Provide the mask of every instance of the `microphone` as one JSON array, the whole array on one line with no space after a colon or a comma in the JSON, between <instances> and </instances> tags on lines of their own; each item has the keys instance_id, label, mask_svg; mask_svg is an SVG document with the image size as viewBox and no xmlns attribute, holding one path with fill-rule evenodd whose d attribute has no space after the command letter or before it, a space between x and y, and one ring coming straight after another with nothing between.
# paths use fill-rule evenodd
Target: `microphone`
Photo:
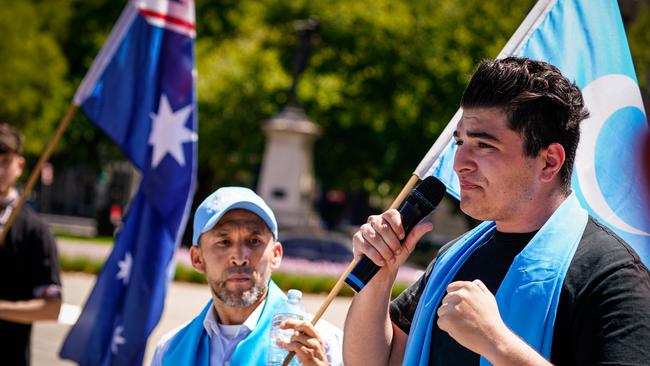
<instances>
[{"instance_id":1,"label":"microphone","mask_svg":"<svg viewBox=\"0 0 650 366\"><path fill-rule=\"evenodd\" d=\"M435 209L442 199L446 190L445 185L435 177L429 176L422 181L412 190L398 209L402 222L406 237L414 226L417 224ZM344 282L350 286L357 293L361 291L365 286L380 269L374 262L364 255L346 278Z\"/></svg>"}]
</instances>

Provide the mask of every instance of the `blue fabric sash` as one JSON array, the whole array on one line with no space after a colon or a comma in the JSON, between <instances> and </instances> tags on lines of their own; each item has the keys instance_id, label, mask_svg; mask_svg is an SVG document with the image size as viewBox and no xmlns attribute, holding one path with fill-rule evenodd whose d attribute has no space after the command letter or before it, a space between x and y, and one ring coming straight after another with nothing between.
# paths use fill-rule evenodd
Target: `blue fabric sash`
<instances>
[{"instance_id":1,"label":"blue fabric sash","mask_svg":"<svg viewBox=\"0 0 650 366\"><path fill-rule=\"evenodd\" d=\"M555 212L531 240L527 246L515 257L496 294L496 299L502 319L509 328L548 360L550 356L554 325L559 298L564 278L587 223L588 214L580 205L573 192ZM495 222L484 222L468 233L438 258L417 307L408 338L403 365L428 365L432 333L436 311L442 299L446 293L446 289L464 263L474 251L491 237L495 229ZM490 365L488 361L481 356L481 366Z\"/></svg>"},{"instance_id":2,"label":"blue fabric sash","mask_svg":"<svg viewBox=\"0 0 650 366\"><path fill-rule=\"evenodd\" d=\"M269 333L274 309L286 301L286 296L282 291L273 281L269 281L268 292L260 317L255 327L250 334L237 345L230 361L231 365L258 365L262 366L267 364L269 348ZM203 324L206 315L213 305L211 299L201 313L175 335L163 359L163 366L186 366L203 365L208 366L210 361L210 343L209 338Z\"/></svg>"}]
</instances>

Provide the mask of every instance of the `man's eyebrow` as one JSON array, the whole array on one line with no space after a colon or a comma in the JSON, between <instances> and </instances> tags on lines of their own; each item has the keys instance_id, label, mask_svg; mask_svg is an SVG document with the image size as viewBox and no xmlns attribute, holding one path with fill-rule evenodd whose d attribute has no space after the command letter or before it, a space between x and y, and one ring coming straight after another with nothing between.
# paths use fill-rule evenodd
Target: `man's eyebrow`
<instances>
[{"instance_id":1,"label":"man's eyebrow","mask_svg":"<svg viewBox=\"0 0 650 366\"><path fill-rule=\"evenodd\" d=\"M222 228L220 228L218 229L213 231L213 235L216 236L226 236L228 233L228 231Z\"/></svg>"},{"instance_id":2,"label":"man's eyebrow","mask_svg":"<svg viewBox=\"0 0 650 366\"><path fill-rule=\"evenodd\" d=\"M264 229L256 225L255 226L251 226L248 228L252 234L257 235L262 234Z\"/></svg>"},{"instance_id":3,"label":"man's eyebrow","mask_svg":"<svg viewBox=\"0 0 650 366\"><path fill-rule=\"evenodd\" d=\"M478 138L486 140L488 140L496 142L501 142L501 140L495 136L487 132L483 131L468 131L467 130L466 135L471 138ZM459 138L459 134L457 130L453 132L453 137L455 138Z\"/></svg>"}]
</instances>

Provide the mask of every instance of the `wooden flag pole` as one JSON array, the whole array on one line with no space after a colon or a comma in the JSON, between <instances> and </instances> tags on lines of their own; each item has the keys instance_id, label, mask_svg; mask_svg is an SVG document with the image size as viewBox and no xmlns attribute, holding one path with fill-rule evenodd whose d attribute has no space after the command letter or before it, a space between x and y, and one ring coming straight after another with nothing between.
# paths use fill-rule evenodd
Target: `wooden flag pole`
<instances>
[{"instance_id":1,"label":"wooden flag pole","mask_svg":"<svg viewBox=\"0 0 650 366\"><path fill-rule=\"evenodd\" d=\"M0 232L0 247L3 245L9 230L18 214L24 205L25 202L28 195L31 191L44 165L49 159L57 143L60 139L63 133L67 127L72 117L78 109L78 105L71 104L62 120L59 124L53 136L32 172L20 196L17 204L13 208L10 216Z\"/></svg>"},{"instance_id":2,"label":"wooden flag pole","mask_svg":"<svg viewBox=\"0 0 650 366\"><path fill-rule=\"evenodd\" d=\"M352 271L360 259L355 258L349 265L340 277L314 316L311 322L313 326L318 322L331 303L341 290L345 280ZM397 209L408 195L419 180L418 176L414 174L409 180L395 199L390 206L389 209ZM295 352L290 352L283 361L283 366L288 366L295 354Z\"/></svg>"}]
</instances>

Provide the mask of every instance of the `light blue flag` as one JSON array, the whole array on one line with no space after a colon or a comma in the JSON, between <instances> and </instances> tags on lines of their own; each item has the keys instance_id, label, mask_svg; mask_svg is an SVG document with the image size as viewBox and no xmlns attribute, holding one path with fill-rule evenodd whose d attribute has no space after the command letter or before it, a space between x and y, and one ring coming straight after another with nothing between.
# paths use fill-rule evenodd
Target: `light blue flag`
<instances>
[{"instance_id":1,"label":"light blue flag","mask_svg":"<svg viewBox=\"0 0 650 366\"><path fill-rule=\"evenodd\" d=\"M194 191L196 171L197 131L194 53L194 6L192 0L139 0L129 2L76 93L74 101L94 123L115 141L142 174L140 186L130 205L112 252L101 271L79 319L68 335L60 352L61 357L74 360L82 365L142 365L147 338L160 319L168 282L173 271L173 255L185 228Z\"/></svg>"},{"instance_id":2,"label":"light blue flag","mask_svg":"<svg viewBox=\"0 0 650 366\"><path fill-rule=\"evenodd\" d=\"M650 139L650 133L619 9L615 0L556 0L558 1L539 1L498 58L514 55L548 62L556 66L581 88L590 117L581 123L581 135L572 178L572 187L582 204L591 214L609 227L633 246L646 264L650 266L650 178L644 171L650 157L644 156L645 145ZM458 179L453 170L455 147L451 135L460 117L459 111L414 173L420 177L433 175L441 179L447 186L450 194L459 199Z\"/></svg>"}]
</instances>

